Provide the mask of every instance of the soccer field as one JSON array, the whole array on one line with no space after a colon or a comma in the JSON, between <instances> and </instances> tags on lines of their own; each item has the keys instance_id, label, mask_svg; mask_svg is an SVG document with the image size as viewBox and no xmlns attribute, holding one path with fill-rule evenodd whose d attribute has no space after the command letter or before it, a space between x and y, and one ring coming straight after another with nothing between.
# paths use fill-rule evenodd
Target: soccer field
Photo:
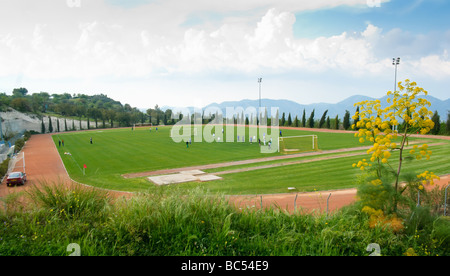
<instances>
[{"instance_id":1,"label":"soccer field","mask_svg":"<svg viewBox=\"0 0 450 276\"><path fill-rule=\"evenodd\" d=\"M82 183L108 189L126 191L146 191L162 188L154 184L144 177L126 179L121 176L125 174L218 163L252 159L282 155L278 153L261 153L258 143L240 142L203 142L199 143L193 142L187 147L185 143L175 143L170 136L170 127L159 127L157 132L154 126L150 132L149 126L133 129L128 128L62 133L53 135L53 139L68 172L71 178ZM351 167L352 161L351 156L349 160L324 161L286 166L264 170L224 175L222 180L202 183L193 182L174 185L178 188L192 188L196 186L203 186L215 192L224 192L233 194L246 193L266 193L285 192L285 187L297 185L301 178L316 182L322 179L335 179L324 184L325 189L336 188L346 188L355 184L344 179L352 179L358 172ZM314 134L318 135L319 150L325 150L350 148L362 146L351 133L308 132L296 129L282 130L284 136L308 135ZM322 189L318 183L305 185L304 190ZM59 144L59 140L64 140L64 146ZM337 173L340 177L335 177L332 173ZM343 171L350 174L346 176Z\"/></svg>"}]
</instances>

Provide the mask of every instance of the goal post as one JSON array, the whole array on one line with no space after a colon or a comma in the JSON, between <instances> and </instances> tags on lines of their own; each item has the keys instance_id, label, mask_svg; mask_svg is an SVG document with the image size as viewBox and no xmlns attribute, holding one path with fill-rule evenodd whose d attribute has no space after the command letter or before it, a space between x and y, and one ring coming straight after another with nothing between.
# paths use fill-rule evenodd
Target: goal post
<instances>
[{"instance_id":1,"label":"goal post","mask_svg":"<svg viewBox=\"0 0 450 276\"><path fill-rule=\"evenodd\" d=\"M304 135L300 136L295 136L279 137L278 146L278 152L285 154L303 152L310 151L314 151L318 150L318 140L317 135Z\"/></svg>"}]
</instances>

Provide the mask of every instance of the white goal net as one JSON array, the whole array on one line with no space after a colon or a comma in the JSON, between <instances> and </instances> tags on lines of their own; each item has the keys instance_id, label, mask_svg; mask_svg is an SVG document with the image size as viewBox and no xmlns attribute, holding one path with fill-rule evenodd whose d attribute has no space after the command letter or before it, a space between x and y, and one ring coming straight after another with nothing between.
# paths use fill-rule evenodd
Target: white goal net
<instances>
[{"instance_id":1,"label":"white goal net","mask_svg":"<svg viewBox=\"0 0 450 276\"><path fill-rule=\"evenodd\" d=\"M297 136L279 137L278 151L285 154L294 153L318 150L318 140L317 135L303 135L301 136Z\"/></svg>"}]
</instances>

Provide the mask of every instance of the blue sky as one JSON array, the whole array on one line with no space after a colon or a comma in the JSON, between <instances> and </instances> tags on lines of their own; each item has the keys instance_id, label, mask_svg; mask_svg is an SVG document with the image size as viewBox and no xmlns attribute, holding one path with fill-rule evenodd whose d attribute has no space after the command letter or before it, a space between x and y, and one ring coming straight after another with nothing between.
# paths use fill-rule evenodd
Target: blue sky
<instances>
[{"instance_id":1,"label":"blue sky","mask_svg":"<svg viewBox=\"0 0 450 276\"><path fill-rule=\"evenodd\" d=\"M412 79L439 99L449 99L450 73L450 20L446 19L450 11L450 0L379 0L379 6L370 5L378 0L277 0L220 1L188 0L57 0L0 0L0 91L10 94L15 87L25 87L31 92L105 94L119 101L141 108L160 106L204 106L210 103L246 99L257 99L259 90L257 79L263 77L262 96L266 98L291 100L304 104L322 102L335 103L355 94L381 97L393 88L394 76L393 57L401 57L397 80Z\"/></svg>"},{"instance_id":2,"label":"blue sky","mask_svg":"<svg viewBox=\"0 0 450 276\"><path fill-rule=\"evenodd\" d=\"M311 11L299 12L295 14L297 20L294 26L294 34L299 37L311 37L337 35L347 31L364 31L367 21L383 29L390 29L397 28L418 34L420 33L425 34L434 31L448 31L449 25L448 15L450 10L450 1L440 0L395 0L390 2L384 3L378 8L373 8L363 5L360 7L351 7L345 6L332 9L324 9Z\"/></svg>"}]
</instances>

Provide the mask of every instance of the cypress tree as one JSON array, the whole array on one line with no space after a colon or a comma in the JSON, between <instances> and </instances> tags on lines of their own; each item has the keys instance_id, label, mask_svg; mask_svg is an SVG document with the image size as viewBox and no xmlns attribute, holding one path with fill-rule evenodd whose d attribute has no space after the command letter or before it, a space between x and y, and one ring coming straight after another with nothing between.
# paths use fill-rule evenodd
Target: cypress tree
<instances>
[{"instance_id":1,"label":"cypress tree","mask_svg":"<svg viewBox=\"0 0 450 276\"><path fill-rule=\"evenodd\" d=\"M328 111L327 109L323 114L319 122L319 128L323 128L321 127L325 124L326 116L326 115Z\"/></svg>"},{"instance_id":2,"label":"cypress tree","mask_svg":"<svg viewBox=\"0 0 450 276\"><path fill-rule=\"evenodd\" d=\"M440 117L438 113L438 111L435 111L431 119L434 123L435 124L432 130L431 129L431 133L435 135L439 134L440 130Z\"/></svg>"},{"instance_id":3,"label":"cypress tree","mask_svg":"<svg viewBox=\"0 0 450 276\"><path fill-rule=\"evenodd\" d=\"M301 122L302 127L305 127L306 125L306 121L305 108L303 111L302 120L302 124Z\"/></svg>"},{"instance_id":4,"label":"cypress tree","mask_svg":"<svg viewBox=\"0 0 450 276\"><path fill-rule=\"evenodd\" d=\"M345 130L349 129L350 125L350 112L347 110L346 110L343 121L343 126Z\"/></svg>"},{"instance_id":5,"label":"cypress tree","mask_svg":"<svg viewBox=\"0 0 450 276\"><path fill-rule=\"evenodd\" d=\"M314 128L314 113L315 111L314 108L308 120L308 125L310 128Z\"/></svg>"},{"instance_id":6,"label":"cypress tree","mask_svg":"<svg viewBox=\"0 0 450 276\"><path fill-rule=\"evenodd\" d=\"M446 130L447 134L450 134L450 110L447 115Z\"/></svg>"},{"instance_id":7,"label":"cypress tree","mask_svg":"<svg viewBox=\"0 0 450 276\"><path fill-rule=\"evenodd\" d=\"M42 117L41 124L41 133L44 134L45 132L45 125L43 121L43 119Z\"/></svg>"},{"instance_id":8,"label":"cypress tree","mask_svg":"<svg viewBox=\"0 0 450 276\"><path fill-rule=\"evenodd\" d=\"M49 133L52 133L53 132L53 128L51 118L50 116L48 117L49 121Z\"/></svg>"}]
</instances>

